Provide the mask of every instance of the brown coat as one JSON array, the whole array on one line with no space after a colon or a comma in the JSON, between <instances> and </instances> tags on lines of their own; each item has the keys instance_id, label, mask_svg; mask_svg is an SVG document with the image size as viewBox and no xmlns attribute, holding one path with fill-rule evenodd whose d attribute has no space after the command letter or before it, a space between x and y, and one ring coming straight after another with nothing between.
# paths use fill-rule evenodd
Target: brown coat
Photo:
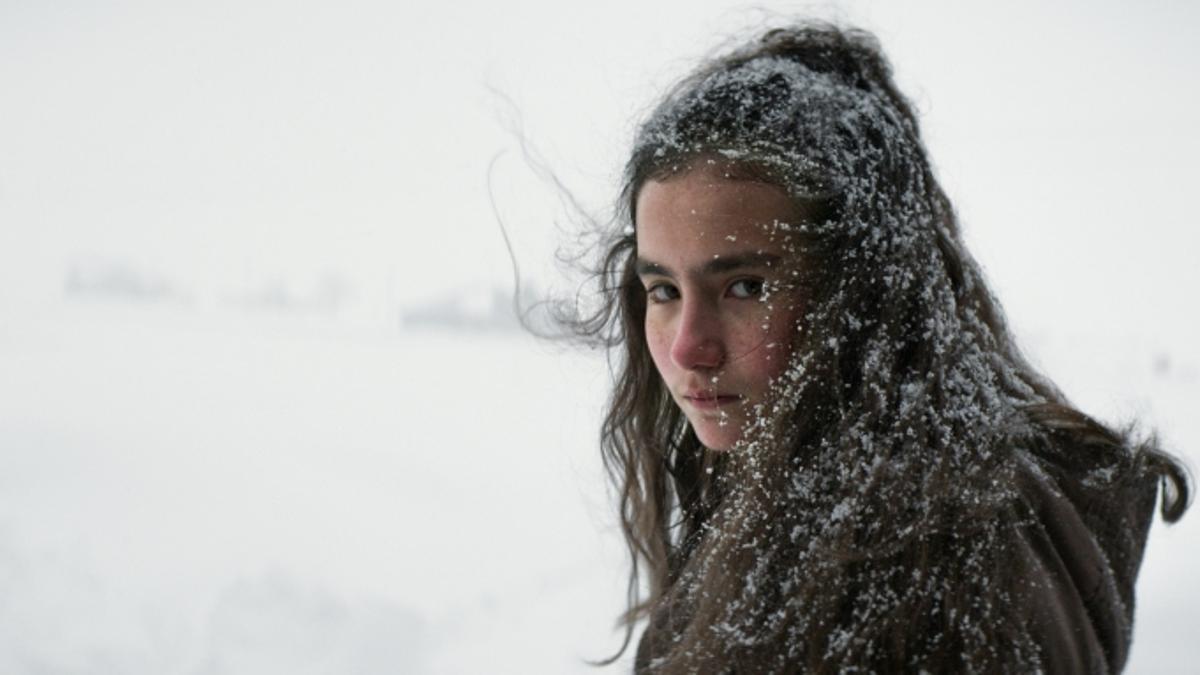
<instances>
[{"instance_id":1,"label":"brown coat","mask_svg":"<svg viewBox=\"0 0 1200 675\"><path fill-rule=\"evenodd\" d=\"M1051 673L1118 673L1126 662L1131 641L1134 606L1134 587L1155 505L1156 485L1153 476L1136 476L1109 484L1058 463L1024 456L1018 478L1022 495L1037 521L1020 529L1018 545L1028 565L1030 579L1040 591L1030 595L1029 615L1046 670Z\"/></svg>"},{"instance_id":2,"label":"brown coat","mask_svg":"<svg viewBox=\"0 0 1200 675\"><path fill-rule=\"evenodd\" d=\"M1019 613L1026 617L1026 629L1039 650L1044 670L1049 673L1119 673L1125 665L1131 640L1134 605L1134 586L1155 505L1157 483L1153 475L1124 469L1083 466L1070 458L1087 455L1086 451L1068 453L1056 448L1048 452L1015 451L1017 503L1011 511L1021 521L1007 550L996 552L1017 570L1010 583L1025 585L1011 594L1022 599ZM634 671L651 674L650 661L669 641L669 631L660 613L639 642ZM946 667L956 671L966 664Z\"/></svg>"}]
</instances>

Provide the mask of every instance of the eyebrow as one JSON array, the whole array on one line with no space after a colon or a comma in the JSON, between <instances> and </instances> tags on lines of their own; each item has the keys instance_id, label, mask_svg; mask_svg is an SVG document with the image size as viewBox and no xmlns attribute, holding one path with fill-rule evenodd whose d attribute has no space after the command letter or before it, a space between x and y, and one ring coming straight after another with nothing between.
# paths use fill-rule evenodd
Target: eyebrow
<instances>
[{"instance_id":1,"label":"eyebrow","mask_svg":"<svg viewBox=\"0 0 1200 675\"><path fill-rule=\"evenodd\" d=\"M693 274L708 276L716 275L747 268L758 268L769 267L778 263L783 259L779 256L774 254L758 252L745 252L719 256L692 270ZM635 271L639 276L654 275L674 277L674 273L665 266L638 256L635 266Z\"/></svg>"}]
</instances>

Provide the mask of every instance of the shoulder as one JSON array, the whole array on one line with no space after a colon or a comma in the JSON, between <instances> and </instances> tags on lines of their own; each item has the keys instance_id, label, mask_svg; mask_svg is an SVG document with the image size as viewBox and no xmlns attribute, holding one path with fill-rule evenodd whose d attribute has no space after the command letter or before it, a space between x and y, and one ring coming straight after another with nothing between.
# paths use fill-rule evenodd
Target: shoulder
<instances>
[{"instance_id":1,"label":"shoulder","mask_svg":"<svg viewBox=\"0 0 1200 675\"><path fill-rule=\"evenodd\" d=\"M1041 648L1044 664L1049 672L1119 672L1125 663L1132 634L1134 587L1154 509L1156 494L1155 476L1138 470L1126 448L1056 444L1033 450L1015 450L1015 488L1025 516L1014 530L1016 555L1020 558L1026 579L1020 594L1034 638Z\"/></svg>"}]
</instances>

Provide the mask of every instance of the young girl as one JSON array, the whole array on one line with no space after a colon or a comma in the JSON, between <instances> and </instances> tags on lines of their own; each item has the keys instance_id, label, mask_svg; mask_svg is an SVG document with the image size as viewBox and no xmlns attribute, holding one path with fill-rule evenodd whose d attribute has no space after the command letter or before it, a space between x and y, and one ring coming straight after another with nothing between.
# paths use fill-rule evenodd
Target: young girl
<instances>
[{"instance_id":1,"label":"young girl","mask_svg":"<svg viewBox=\"0 0 1200 675\"><path fill-rule=\"evenodd\" d=\"M963 247L953 209L933 176L910 105L894 86L888 65L871 35L818 24L777 31L700 69L675 88L642 125L627 167L621 228L612 234L600 267L607 303L575 327L618 350L616 382L602 430L603 453L619 493L621 521L633 561L626 626L650 619L636 651L636 671L648 673L933 672L1115 672L1123 668L1131 636L1134 585L1160 482L1164 485L1161 513L1171 523L1186 509L1189 486L1182 467L1150 442L1136 442L1077 411L1019 352L973 258Z\"/></svg>"}]
</instances>

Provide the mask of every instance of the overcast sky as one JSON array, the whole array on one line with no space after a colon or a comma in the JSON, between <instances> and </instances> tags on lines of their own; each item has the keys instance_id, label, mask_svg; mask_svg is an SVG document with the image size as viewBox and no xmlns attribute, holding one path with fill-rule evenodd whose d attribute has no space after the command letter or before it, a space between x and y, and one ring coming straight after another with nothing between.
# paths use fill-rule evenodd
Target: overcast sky
<instances>
[{"instance_id":1,"label":"overcast sky","mask_svg":"<svg viewBox=\"0 0 1200 675\"><path fill-rule=\"evenodd\" d=\"M1192 196L1198 183L1199 120L1200 10L1191 2L859 2L771 5L772 14L724 2L599 3L185 2L6 2L0 3L0 307L57 299L70 265L116 262L171 281L200 301L280 279L299 287L333 275L347 281L366 304L402 301L448 288L505 281L509 270L486 191L489 162L499 154L493 175L496 202L532 275L543 276L557 241L553 221L563 217L555 190L540 182L518 155L513 120L563 181L602 217L635 122L665 87L723 40L797 10L863 25L880 35L903 88L918 104L933 159L964 220L968 236L1014 318L1111 329L1160 321L1165 334L1195 331L1188 311L1198 284Z\"/></svg>"}]
</instances>

